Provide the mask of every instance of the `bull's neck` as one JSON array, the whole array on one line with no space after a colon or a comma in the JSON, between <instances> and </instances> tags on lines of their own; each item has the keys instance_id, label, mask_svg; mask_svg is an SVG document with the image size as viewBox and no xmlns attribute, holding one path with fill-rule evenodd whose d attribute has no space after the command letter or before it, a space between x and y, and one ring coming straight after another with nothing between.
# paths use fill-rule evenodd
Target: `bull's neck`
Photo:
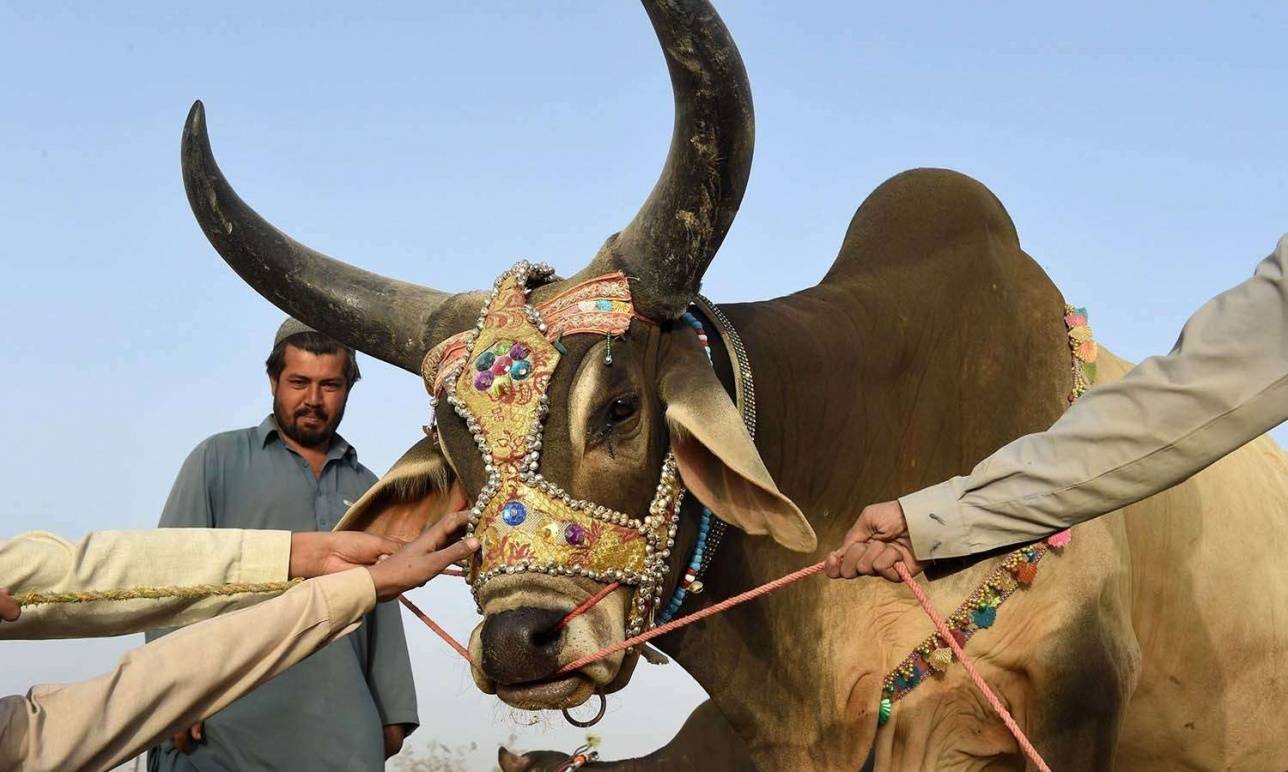
<instances>
[{"instance_id":1,"label":"bull's neck","mask_svg":"<svg viewBox=\"0 0 1288 772\"><path fill-rule=\"evenodd\" d=\"M757 447L781 490L805 512L820 540L814 555L790 554L765 538L730 532L715 559L699 604L706 605L821 559L837 545L864 505L892 498L967 471L988 453L1016 436L1046 427L1059 415L1070 380L1059 294L1034 263L1032 271L1010 271L1010 280L969 270L926 292L899 291L893 280L825 284L773 301L722 306L744 340L754 376L758 409ZM877 706L881 677L901 652L883 640L882 621L917 610L894 586L875 580L844 584L815 577L662 639L663 646L704 686L737 729L768 726L795 710L821 710L850 725L876 726L861 716ZM844 757L872 740L855 734L852 747L832 749ZM810 738L760 738L760 744L809 742Z\"/></svg>"}]
</instances>

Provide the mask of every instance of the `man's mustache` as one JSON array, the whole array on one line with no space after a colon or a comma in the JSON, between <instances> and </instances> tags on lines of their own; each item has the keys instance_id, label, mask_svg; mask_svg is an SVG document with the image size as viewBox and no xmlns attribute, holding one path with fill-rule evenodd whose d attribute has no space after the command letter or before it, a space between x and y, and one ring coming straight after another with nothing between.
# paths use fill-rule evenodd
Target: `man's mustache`
<instances>
[{"instance_id":1,"label":"man's mustache","mask_svg":"<svg viewBox=\"0 0 1288 772\"><path fill-rule=\"evenodd\" d=\"M303 407L298 409L294 412L294 416L296 419L308 416L312 416L325 422L329 417L324 410L316 408Z\"/></svg>"}]
</instances>

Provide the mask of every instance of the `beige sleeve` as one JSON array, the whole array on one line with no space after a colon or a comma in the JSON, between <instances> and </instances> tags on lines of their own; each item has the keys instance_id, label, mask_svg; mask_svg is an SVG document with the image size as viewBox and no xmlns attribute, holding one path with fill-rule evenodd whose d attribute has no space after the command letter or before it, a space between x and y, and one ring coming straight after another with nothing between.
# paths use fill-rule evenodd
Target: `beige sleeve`
<instances>
[{"instance_id":1,"label":"beige sleeve","mask_svg":"<svg viewBox=\"0 0 1288 772\"><path fill-rule=\"evenodd\" d=\"M260 531L229 529L158 529L154 530L94 532L74 544L48 533L36 532L0 541L0 585L15 594L30 592L83 592L165 586L285 581L289 566L291 535L286 531ZM199 598L145 599L25 607L16 623L0 623L0 639L84 637L126 634L159 627L180 626L265 599L265 594Z\"/></svg>"},{"instance_id":2,"label":"beige sleeve","mask_svg":"<svg viewBox=\"0 0 1288 772\"><path fill-rule=\"evenodd\" d=\"M1210 300L1188 320L1172 353L1147 359L1119 380L1089 389L1048 431L1019 438L979 463L971 473L900 498L916 555L922 560L955 557L1035 539L1120 508L1175 485L1288 418L1288 291L1283 273L1288 256L1287 235L1249 280Z\"/></svg>"},{"instance_id":3,"label":"beige sleeve","mask_svg":"<svg viewBox=\"0 0 1288 772\"><path fill-rule=\"evenodd\" d=\"M375 607L375 590L368 570L358 568L308 581L271 600L188 627L127 653L112 672L82 683L36 686L25 695L0 698L0 769L53 770L110 768L137 754L179 729L204 719L327 644L355 630L363 617Z\"/></svg>"}]
</instances>

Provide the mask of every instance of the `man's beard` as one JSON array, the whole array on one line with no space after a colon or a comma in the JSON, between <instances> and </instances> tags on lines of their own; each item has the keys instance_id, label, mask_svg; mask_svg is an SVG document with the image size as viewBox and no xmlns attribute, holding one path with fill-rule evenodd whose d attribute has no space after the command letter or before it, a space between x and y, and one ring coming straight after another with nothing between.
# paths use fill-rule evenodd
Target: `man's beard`
<instances>
[{"instance_id":1,"label":"man's beard","mask_svg":"<svg viewBox=\"0 0 1288 772\"><path fill-rule=\"evenodd\" d=\"M332 438L344 415L344 405L341 406L334 416L328 416L324 409L301 406L289 417L285 412L280 400L274 398L273 411L278 428L281 432L301 446L312 449L329 447ZM300 418L311 416L321 421L321 426L316 429L300 425Z\"/></svg>"}]
</instances>

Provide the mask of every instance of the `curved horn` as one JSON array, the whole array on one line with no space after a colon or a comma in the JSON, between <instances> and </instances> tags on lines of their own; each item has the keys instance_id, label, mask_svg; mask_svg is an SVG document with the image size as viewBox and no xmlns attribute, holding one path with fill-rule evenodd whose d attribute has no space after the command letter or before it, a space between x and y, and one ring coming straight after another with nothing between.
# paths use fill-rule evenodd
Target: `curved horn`
<instances>
[{"instance_id":1,"label":"curved horn","mask_svg":"<svg viewBox=\"0 0 1288 772\"><path fill-rule=\"evenodd\" d=\"M675 102L674 130L664 169L644 205L624 230L606 243L584 274L594 274L619 269L636 278L632 293L639 311L655 319L679 317L697 292L702 276L720 246L741 202L750 170L754 139L754 117L750 89L741 57L724 23L706 0L642 0L667 61Z\"/></svg>"},{"instance_id":2,"label":"curved horn","mask_svg":"<svg viewBox=\"0 0 1288 772\"><path fill-rule=\"evenodd\" d=\"M271 225L240 199L219 170L210 148L202 102L196 101L184 127L181 150L183 179L190 205L208 240L238 275L274 305L307 324L360 351L419 375L421 361L429 346L426 337L430 314L451 295L418 285L390 279L348 265L297 242Z\"/></svg>"}]
</instances>

